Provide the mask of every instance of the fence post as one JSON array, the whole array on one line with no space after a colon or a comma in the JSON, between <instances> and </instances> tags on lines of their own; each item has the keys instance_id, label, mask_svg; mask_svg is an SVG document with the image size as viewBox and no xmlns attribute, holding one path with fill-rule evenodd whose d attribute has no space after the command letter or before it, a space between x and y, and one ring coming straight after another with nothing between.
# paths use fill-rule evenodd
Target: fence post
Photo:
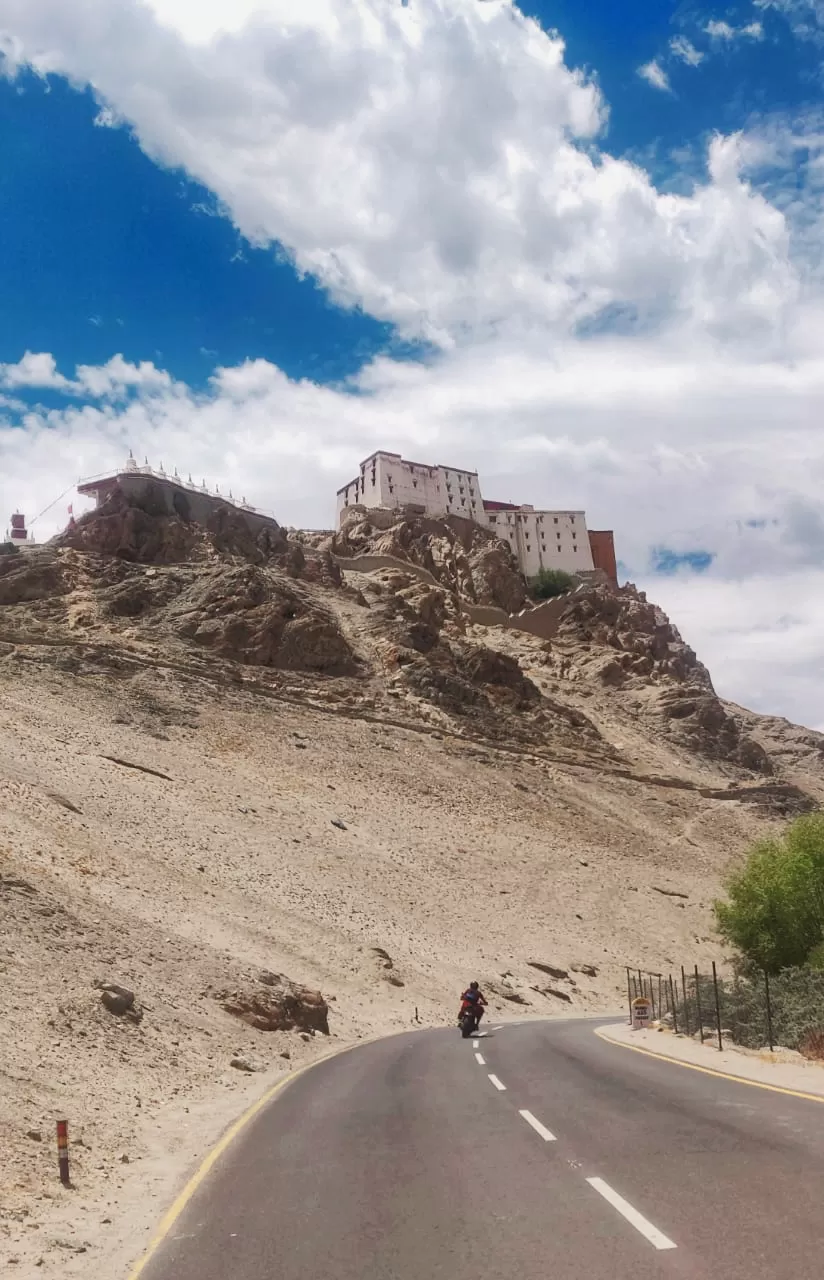
<instances>
[{"instance_id":1,"label":"fence post","mask_svg":"<svg viewBox=\"0 0 824 1280\"><path fill-rule=\"evenodd\" d=\"M716 966L716 962L712 961L712 967L714 990L718 1040L718 1045L719 1051L723 1051L720 1003L719 988L718 983Z\"/></svg>"},{"instance_id":2,"label":"fence post","mask_svg":"<svg viewBox=\"0 0 824 1280\"><path fill-rule=\"evenodd\" d=\"M669 980L670 996L674 1030L675 1034L678 1034L677 1009L672 975L670 973Z\"/></svg>"},{"instance_id":3,"label":"fence post","mask_svg":"<svg viewBox=\"0 0 824 1280\"><path fill-rule=\"evenodd\" d=\"M70 1187L69 1155L68 1148L68 1124L66 1120L58 1120L56 1123L59 1172L61 1183L66 1187Z\"/></svg>"},{"instance_id":4,"label":"fence post","mask_svg":"<svg viewBox=\"0 0 824 1280\"><path fill-rule=\"evenodd\" d=\"M628 1007L629 1013L629 1019L630 1027L632 1024L632 994L630 970L629 966L626 966L627 980Z\"/></svg>"},{"instance_id":5,"label":"fence post","mask_svg":"<svg viewBox=\"0 0 824 1280\"><path fill-rule=\"evenodd\" d=\"M703 1018L701 1009L699 975L697 963L694 968L695 980L696 1009L701 1043L704 1044L704 1039Z\"/></svg>"},{"instance_id":6,"label":"fence post","mask_svg":"<svg viewBox=\"0 0 824 1280\"><path fill-rule=\"evenodd\" d=\"M653 982L653 975L649 973L649 987L651 1007L651 1021L655 1021L656 1016L655 1009L655 1002Z\"/></svg>"},{"instance_id":7,"label":"fence post","mask_svg":"<svg viewBox=\"0 0 824 1280\"><path fill-rule=\"evenodd\" d=\"M682 988L684 1008L685 1033L688 1037L690 1034L690 1024L689 1017L685 971L683 964L681 968L682 984Z\"/></svg>"},{"instance_id":8,"label":"fence post","mask_svg":"<svg viewBox=\"0 0 824 1280\"><path fill-rule=\"evenodd\" d=\"M659 1005L659 1022L663 1017L663 1006L664 1002L663 995L663 979L661 974L659 972L658 979Z\"/></svg>"},{"instance_id":9,"label":"fence post","mask_svg":"<svg viewBox=\"0 0 824 1280\"><path fill-rule=\"evenodd\" d=\"M772 1015L770 989L768 973L765 968L764 975L765 981L766 1003L769 1044L770 1051L772 1052L774 1048L774 1039Z\"/></svg>"}]
</instances>

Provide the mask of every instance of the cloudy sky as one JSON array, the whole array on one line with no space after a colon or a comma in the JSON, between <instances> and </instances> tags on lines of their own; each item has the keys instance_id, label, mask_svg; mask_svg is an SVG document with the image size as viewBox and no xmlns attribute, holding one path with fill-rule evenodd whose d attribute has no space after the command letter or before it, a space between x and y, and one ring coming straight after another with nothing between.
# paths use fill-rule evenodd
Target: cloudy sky
<instances>
[{"instance_id":1,"label":"cloudy sky","mask_svg":"<svg viewBox=\"0 0 824 1280\"><path fill-rule=\"evenodd\" d=\"M0 524L19 506L45 536L63 524L73 482L136 455L240 492L287 524L328 527L336 490L374 447L480 470L486 496L587 510L590 527L614 527L624 573L664 606L707 663L723 696L824 728L824 108L824 0L747 0L718 6L654 0L244 0L0 0L0 256Z\"/></svg>"}]
</instances>

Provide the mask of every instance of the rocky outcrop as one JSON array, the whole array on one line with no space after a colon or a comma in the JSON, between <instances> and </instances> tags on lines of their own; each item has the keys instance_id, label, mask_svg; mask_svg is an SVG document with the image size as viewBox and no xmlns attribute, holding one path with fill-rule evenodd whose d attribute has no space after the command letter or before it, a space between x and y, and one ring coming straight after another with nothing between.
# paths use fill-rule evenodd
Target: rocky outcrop
<instances>
[{"instance_id":1,"label":"rocky outcrop","mask_svg":"<svg viewBox=\"0 0 824 1280\"><path fill-rule=\"evenodd\" d=\"M24 604L44 599L52 600L66 593L72 585L65 580L59 564L54 557L39 551L0 557L0 606Z\"/></svg>"},{"instance_id":2,"label":"rocky outcrop","mask_svg":"<svg viewBox=\"0 0 824 1280\"><path fill-rule=\"evenodd\" d=\"M697 755L768 776L774 769L763 746L746 734L715 693L709 673L662 610L631 584L617 590L603 584L577 590L558 620L557 639L576 646L578 664L602 684L620 690L636 704L639 714L684 748Z\"/></svg>"},{"instance_id":3,"label":"rocky outcrop","mask_svg":"<svg viewBox=\"0 0 824 1280\"><path fill-rule=\"evenodd\" d=\"M331 675L355 675L359 669L356 659L334 616L278 573L251 565L215 568L191 583L175 600L165 614L177 635L211 650L220 657L247 664Z\"/></svg>"},{"instance_id":4,"label":"rocky outcrop","mask_svg":"<svg viewBox=\"0 0 824 1280\"><path fill-rule=\"evenodd\" d=\"M266 973L260 977L258 983L245 985L234 990L218 992L216 997L224 1010L257 1030L268 1032L296 1030L309 1033L329 1034L329 1006L321 993L293 982L284 976Z\"/></svg>"},{"instance_id":5,"label":"rocky outcrop","mask_svg":"<svg viewBox=\"0 0 824 1280\"><path fill-rule=\"evenodd\" d=\"M509 547L473 521L452 517L435 520L404 507L388 513L353 506L344 516L341 530L322 545L337 556L348 558L364 555L385 555L421 566L448 590L473 603L496 606L514 614L528 603L526 587Z\"/></svg>"}]
</instances>

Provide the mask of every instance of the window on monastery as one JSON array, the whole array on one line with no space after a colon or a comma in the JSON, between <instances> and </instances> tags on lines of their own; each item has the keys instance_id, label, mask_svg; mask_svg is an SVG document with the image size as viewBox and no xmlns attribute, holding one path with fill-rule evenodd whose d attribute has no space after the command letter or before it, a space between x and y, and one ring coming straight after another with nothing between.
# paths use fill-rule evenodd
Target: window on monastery
<instances>
[{"instance_id":1,"label":"window on monastery","mask_svg":"<svg viewBox=\"0 0 824 1280\"><path fill-rule=\"evenodd\" d=\"M394 487L391 483L389 486L389 490L390 494L394 493Z\"/></svg>"},{"instance_id":2,"label":"window on monastery","mask_svg":"<svg viewBox=\"0 0 824 1280\"><path fill-rule=\"evenodd\" d=\"M494 515L489 517L489 521L494 524L497 523L497 516L494 516Z\"/></svg>"},{"instance_id":3,"label":"window on monastery","mask_svg":"<svg viewBox=\"0 0 824 1280\"><path fill-rule=\"evenodd\" d=\"M554 524L557 525L558 525L559 522L558 517L554 517Z\"/></svg>"},{"instance_id":4,"label":"window on monastery","mask_svg":"<svg viewBox=\"0 0 824 1280\"><path fill-rule=\"evenodd\" d=\"M575 517L574 515L570 515L570 523L574 524L575 522Z\"/></svg>"},{"instance_id":5,"label":"window on monastery","mask_svg":"<svg viewBox=\"0 0 824 1280\"><path fill-rule=\"evenodd\" d=\"M461 504L464 508L466 504L466 500L465 498L461 498Z\"/></svg>"},{"instance_id":6,"label":"window on monastery","mask_svg":"<svg viewBox=\"0 0 824 1280\"><path fill-rule=\"evenodd\" d=\"M418 487L418 483L417 479L413 479L413 487L416 488Z\"/></svg>"}]
</instances>

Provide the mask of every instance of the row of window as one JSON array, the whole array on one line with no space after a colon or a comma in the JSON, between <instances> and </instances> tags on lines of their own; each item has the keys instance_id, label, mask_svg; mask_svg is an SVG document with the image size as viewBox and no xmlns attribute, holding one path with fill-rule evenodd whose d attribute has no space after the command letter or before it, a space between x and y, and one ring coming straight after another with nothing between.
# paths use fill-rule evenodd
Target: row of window
<instances>
[{"instance_id":1,"label":"row of window","mask_svg":"<svg viewBox=\"0 0 824 1280\"><path fill-rule=\"evenodd\" d=\"M516 514L514 518L515 522L526 523L532 516L525 514ZM490 514L488 518L491 523L498 523L498 516L494 514ZM512 515L506 515L506 523L511 524L513 519ZM544 521L544 516L537 516L537 523L542 524ZM575 516L570 514L569 518L570 524L575 524ZM559 525L559 517L552 517L555 525Z\"/></svg>"}]
</instances>

